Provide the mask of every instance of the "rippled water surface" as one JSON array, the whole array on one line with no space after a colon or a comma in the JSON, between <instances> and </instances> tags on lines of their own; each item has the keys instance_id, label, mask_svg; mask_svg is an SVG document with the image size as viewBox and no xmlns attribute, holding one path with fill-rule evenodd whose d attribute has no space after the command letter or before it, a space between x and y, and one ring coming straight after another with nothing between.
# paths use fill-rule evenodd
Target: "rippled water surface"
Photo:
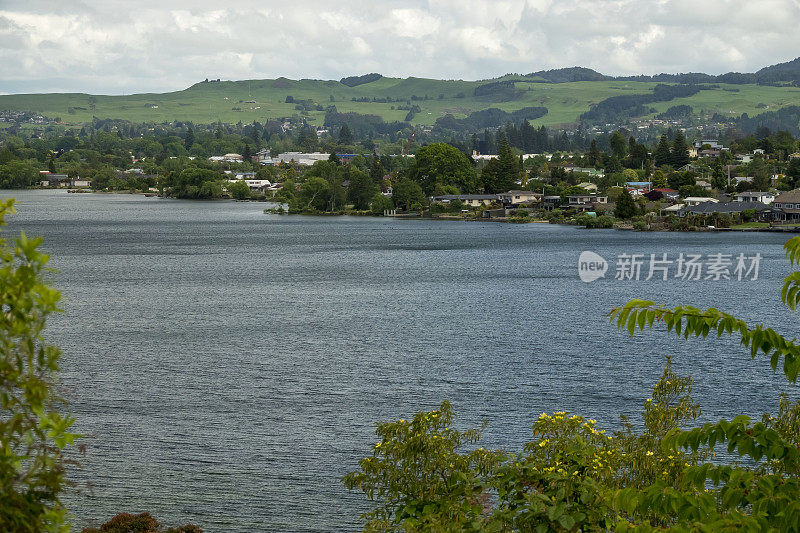
<instances>
[{"instance_id":1,"label":"rippled water surface","mask_svg":"<svg viewBox=\"0 0 800 533\"><path fill-rule=\"evenodd\" d=\"M168 524L195 522L208 531L335 531L356 529L364 498L343 488L339 479L369 451L376 421L406 417L450 399L464 428L488 420L484 446L517 448L530 436L530 426L542 411L567 410L588 414L607 427L616 427L619 413L636 415L663 367L663 355L672 354L678 371L693 374L704 419L773 410L778 392L790 389L763 359L751 361L735 342L681 341L656 332L631 338L610 326L604 317L611 308L634 297L723 308L750 320L764 320L795 337L798 319L779 306L778 286L788 267L781 246L787 235L760 233L643 233L580 230L572 227L350 218L283 217L262 214L263 203L176 201L128 195L67 194L63 191L4 192L20 202L8 230L43 236L57 273L51 278L64 295L63 314L51 321L48 338L63 348L63 380L88 451L77 479L93 483L93 493L70 495L67 502L79 525L97 524L118 512L148 510ZM589 285L577 279L577 257L582 250L592 250L611 260L620 253L760 253L763 257L758 281L615 281L612 274Z\"/></svg>"}]
</instances>

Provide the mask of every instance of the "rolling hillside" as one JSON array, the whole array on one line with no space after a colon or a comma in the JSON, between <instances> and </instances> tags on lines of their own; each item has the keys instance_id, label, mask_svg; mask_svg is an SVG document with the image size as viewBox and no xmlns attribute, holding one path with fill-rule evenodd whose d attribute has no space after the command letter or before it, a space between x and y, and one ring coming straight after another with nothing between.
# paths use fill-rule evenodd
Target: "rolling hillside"
<instances>
[{"instance_id":1,"label":"rolling hillside","mask_svg":"<svg viewBox=\"0 0 800 533\"><path fill-rule=\"evenodd\" d=\"M121 96L93 96L86 94L41 94L0 96L0 110L32 111L73 125L91 121L92 117L122 119L138 122L192 121L196 123L263 121L302 113L311 124L322 124L327 106L335 105L338 111L378 115L387 121L404 121L410 106L419 106L420 110L412 119L413 124L430 125L447 113L461 119L471 112L493 107L508 111L529 107L547 107L548 113L532 123L550 126L574 123L594 105L610 97L651 93L658 83L681 81L680 75L658 75L645 81L608 77L587 69L576 68L533 73L523 76L510 75L492 80L464 81L411 78L404 79L383 77L360 84L358 78L339 81L275 79L200 82L182 91L159 94L140 94ZM792 105L800 105L800 88L792 85L759 85L755 83L721 83L710 77L703 90L692 96L653 103L651 116L677 105L691 105L695 114L754 115ZM758 72L787 71L774 66ZM296 109L299 101L306 111Z\"/></svg>"}]
</instances>

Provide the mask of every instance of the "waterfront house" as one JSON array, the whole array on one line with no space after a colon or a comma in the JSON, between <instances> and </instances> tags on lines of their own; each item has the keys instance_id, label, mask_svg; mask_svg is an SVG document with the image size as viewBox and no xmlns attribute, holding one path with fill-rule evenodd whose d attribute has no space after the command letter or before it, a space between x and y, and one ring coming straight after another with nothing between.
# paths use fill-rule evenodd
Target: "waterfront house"
<instances>
[{"instance_id":1,"label":"waterfront house","mask_svg":"<svg viewBox=\"0 0 800 533\"><path fill-rule=\"evenodd\" d=\"M48 173L43 172L39 174L42 179L37 183L43 187L66 187L69 181L69 176L66 174L62 174Z\"/></svg>"},{"instance_id":2,"label":"waterfront house","mask_svg":"<svg viewBox=\"0 0 800 533\"><path fill-rule=\"evenodd\" d=\"M561 197L557 195L545 195L542 200L542 204L541 204L544 209L551 210L557 208L562 202Z\"/></svg>"},{"instance_id":3,"label":"waterfront house","mask_svg":"<svg viewBox=\"0 0 800 533\"><path fill-rule=\"evenodd\" d=\"M599 196L595 194L581 194L579 195L571 195L567 197L567 207L582 212L595 210L596 206L606 204L608 203L608 196Z\"/></svg>"},{"instance_id":4,"label":"waterfront house","mask_svg":"<svg viewBox=\"0 0 800 533\"><path fill-rule=\"evenodd\" d=\"M797 189L782 193L776 197L771 205L773 207L780 210L782 214L781 220L788 220L793 221L800 220L800 189Z\"/></svg>"},{"instance_id":5,"label":"waterfront house","mask_svg":"<svg viewBox=\"0 0 800 533\"><path fill-rule=\"evenodd\" d=\"M269 180L251 179L238 178L238 174L236 179L230 179L229 182L231 183L235 183L240 181L244 181L248 186L252 192L258 192L262 193L266 191L271 189L272 185Z\"/></svg>"},{"instance_id":6,"label":"waterfront house","mask_svg":"<svg viewBox=\"0 0 800 533\"><path fill-rule=\"evenodd\" d=\"M517 190L512 190L505 193L502 193L498 195L500 201L507 206L517 206L522 204L537 203L542 202L543 194L531 191Z\"/></svg>"},{"instance_id":7,"label":"waterfront house","mask_svg":"<svg viewBox=\"0 0 800 533\"><path fill-rule=\"evenodd\" d=\"M69 181L69 188L87 188L91 187L91 181L87 179L75 178Z\"/></svg>"},{"instance_id":8,"label":"waterfront house","mask_svg":"<svg viewBox=\"0 0 800 533\"><path fill-rule=\"evenodd\" d=\"M747 191L735 195L735 202L749 202L751 201L760 202L766 205L772 204L775 199L775 195L769 192L765 192Z\"/></svg>"},{"instance_id":9,"label":"waterfront house","mask_svg":"<svg viewBox=\"0 0 800 533\"><path fill-rule=\"evenodd\" d=\"M571 195L567 197L569 207L584 205L587 204L608 204L608 196L599 196L595 194L585 194Z\"/></svg>"},{"instance_id":10,"label":"waterfront house","mask_svg":"<svg viewBox=\"0 0 800 533\"><path fill-rule=\"evenodd\" d=\"M449 204L451 202L456 200L461 201L464 205L472 207L478 207L484 205L489 205L500 201L499 195L495 194L461 194L459 195L442 195L431 198L431 201L437 203Z\"/></svg>"},{"instance_id":11,"label":"waterfront house","mask_svg":"<svg viewBox=\"0 0 800 533\"><path fill-rule=\"evenodd\" d=\"M742 202L716 203L712 202L705 202L692 206L686 206L678 212L682 217L688 214L740 214L746 211L754 211L758 219L762 221L768 221L780 219L782 214L779 210L757 201L744 201Z\"/></svg>"}]
</instances>

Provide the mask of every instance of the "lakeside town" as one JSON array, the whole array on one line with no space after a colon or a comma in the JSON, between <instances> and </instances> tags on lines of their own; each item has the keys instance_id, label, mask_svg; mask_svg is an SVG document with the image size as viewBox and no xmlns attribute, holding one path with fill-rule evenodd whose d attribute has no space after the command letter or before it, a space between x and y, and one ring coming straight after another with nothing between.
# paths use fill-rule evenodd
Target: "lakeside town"
<instances>
[{"instance_id":1,"label":"lakeside town","mask_svg":"<svg viewBox=\"0 0 800 533\"><path fill-rule=\"evenodd\" d=\"M800 191L794 189L800 177L800 154L797 141L786 132L748 136L725 143L717 139L698 139L688 144L681 130L664 132L656 146L648 147L618 131L599 141L608 147L604 152L593 139L587 152L524 153L511 147L500 128L497 154L464 153L449 143L435 143L419 147L416 154L407 152L381 156L376 153L304 151L275 153L266 147L247 155L233 152L201 158L193 155L163 157L161 161L143 154L128 153L131 163L125 168L82 169L73 165L66 173L54 171L58 161L69 160L78 148L48 155L49 170L38 170L31 187L68 189L72 192L137 192L152 196L169 196L181 198L229 198L280 203L279 207L266 209L274 213L339 214L497 221L519 223L541 221L574 224L591 228L612 228L644 230L736 229L745 230L787 230L800 219ZM334 148L355 145L345 125ZM194 172L193 184L180 179Z\"/></svg>"}]
</instances>

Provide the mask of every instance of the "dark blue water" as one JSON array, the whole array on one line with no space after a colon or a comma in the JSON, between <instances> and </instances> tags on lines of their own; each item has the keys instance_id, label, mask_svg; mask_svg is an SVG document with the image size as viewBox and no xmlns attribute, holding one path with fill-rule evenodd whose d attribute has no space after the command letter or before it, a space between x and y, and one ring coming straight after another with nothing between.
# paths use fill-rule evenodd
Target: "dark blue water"
<instances>
[{"instance_id":1,"label":"dark blue water","mask_svg":"<svg viewBox=\"0 0 800 533\"><path fill-rule=\"evenodd\" d=\"M750 360L735 341L681 341L658 332L631 338L606 322L606 312L634 297L647 297L661 303L714 306L796 335L798 319L779 305L779 284L789 267L781 247L787 236L763 233L644 233L580 230L572 227L350 218L285 217L262 214L263 203L174 201L125 195L66 194L62 191L15 192L20 213L12 218L9 230L42 236L57 272L51 280L64 293L63 314L50 322L49 339L63 347L63 380L88 451L76 480L93 482L94 492L69 495L67 501L78 525L98 524L119 511L149 511L169 524L195 522L208 531L332 531L356 529L363 496L346 491L338 480L369 452L375 422L406 417L451 399L463 428L488 420L484 446L517 448L529 438L530 426L542 411L567 410L589 415L608 428L616 427L620 412L636 416L670 353L679 372L692 374L705 420L774 410L779 392L795 390L762 359ZM758 281L616 281L611 270L606 278L586 285L577 276L577 257L582 250L593 250L611 261L619 253L731 253L762 254Z\"/></svg>"}]
</instances>

